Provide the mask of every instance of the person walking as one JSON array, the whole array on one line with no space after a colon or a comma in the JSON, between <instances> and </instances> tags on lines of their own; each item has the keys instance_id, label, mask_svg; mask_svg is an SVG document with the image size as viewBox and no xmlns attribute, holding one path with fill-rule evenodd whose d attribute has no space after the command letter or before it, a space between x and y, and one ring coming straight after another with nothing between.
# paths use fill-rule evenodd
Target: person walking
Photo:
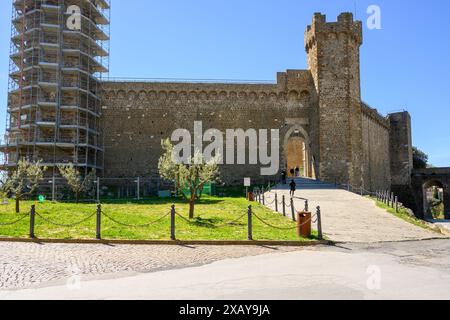
<instances>
[{"instance_id":1,"label":"person walking","mask_svg":"<svg viewBox=\"0 0 450 320\"><path fill-rule=\"evenodd\" d=\"M290 172L291 177L294 177L295 173L295 169L293 167L292 169L291 167Z\"/></svg>"},{"instance_id":2,"label":"person walking","mask_svg":"<svg viewBox=\"0 0 450 320\"><path fill-rule=\"evenodd\" d=\"M282 173L282 184L285 185L286 185L287 181L286 180L287 174L286 170L283 170Z\"/></svg>"},{"instance_id":3,"label":"person walking","mask_svg":"<svg viewBox=\"0 0 450 320\"><path fill-rule=\"evenodd\" d=\"M290 186L290 196L293 197L295 196L296 188L297 185L296 184L294 180L292 178L292 180L289 186Z\"/></svg>"}]
</instances>

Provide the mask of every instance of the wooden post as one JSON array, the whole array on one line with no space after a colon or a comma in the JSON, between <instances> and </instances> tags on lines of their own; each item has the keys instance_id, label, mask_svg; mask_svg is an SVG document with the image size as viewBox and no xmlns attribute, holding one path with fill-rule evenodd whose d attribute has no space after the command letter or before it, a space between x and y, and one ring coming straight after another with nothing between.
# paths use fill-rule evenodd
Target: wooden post
<instances>
[{"instance_id":1,"label":"wooden post","mask_svg":"<svg viewBox=\"0 0 450 320\"><path fill-rule=\"evenodd\" d=\"M56 202L56 194L55 190L56 182L55 174L53 174L52 181L52 202Z\"/></svg>"},{"instance_id":2,"label":"wooden post","mask_svg":"<svg viewBox=\"0 0 450 320\"><path fill-rule=\"evenodd\" d=\"M172 205L171 210L171 240L174 241L176 240L175 227L175 217L176 213L175 209L175 205Z\"/></svg>"},{"instance_id":3,"label":"wooden post","mask_svg":"<svg viewBox=\"0 0 450 320\"><path fill-rule=\"evenodd\" d=\"M394 207L395 203L394 205L395 198L394 193L391 193L391 207L394 208Z\"/></svg>"},{"instance_id":4,"label":"wooden post","mask_svg":"<svg viewBox=\"0 0 450 320\"><path fill-rule=\"evenodd\" d=\"M35 205L33 205L31 206L30 215L30 231L29 233L30 239L35 239Z\"/></svg>"},{"instance_id":5,"label":"wooden post","mask_svg":"<svg viewBox=\"0 0 450 320\"><path fill-rule=\"evenodd\" d=\"M97 203L100 203L100 179L101 178L97 177Z\"/></svg>"},{"instance_id":6,"label":"wooden post","mask_svg":"<svg viewBox=\"0 0 450 320\"><path fill-rule=\"evenodd\" d=\"M97 240L101 240L101 215L102 213L101 204L98 204L97 208L96 221L96 238Z\"/></svg>"},{"instance_id":7,"label":"wooden post","mask_svg":"<svg viewBox=\"0 0 450 320\"><path fill-rule=\"evenodd\" d=\"M282 198L283 214L283 216L286 216L286 206L285 195L283 195Z\"/></svg>"},{"instance_id":8,"label":"wooden post","mask_svg":"<svg viewBox=\"0 0 450 320\"><path fill-rule=\"evenodd\" d=\"M319 205L317 208L317 218L318 236L319 240L323 240L322 222L321 215L321 209Z\"/></svg>"},{"instance_id":9,"label":"wooden post","mask_svg":"<svg viewBox=\"0 0 450 320\"><path fill-rule=\"evenodd\" d=\"M292 218L295 223L296 220L295 213L294 202L293 198L291 198L291 208Z\"/></svg>"},{"instance_id":10,"label":"wooden post","mask_svg":"<svg viewBox=\"0 0 450 320\"><path fill-rule=\"evenodd\" d=\"M398 198L399 197L395 196L395 210L397 214L399 211L398 202Z\"/></svg>"},{"instance_id":11,"label":"wooden post","mask_svg":"<svg viewBox=\"0 0 450 320\"><path fill-rule=\"evenodd\" d=\"M253 240L252 233L252 207L251 204L248 208L248 241L252 241Z\"/></svg>"},{"instance_id":12,"label":"wooden post","mask_svg":"<svg viewBox=\"0 0 450 320\"><path fill-rule=\"evenodd\" d=\"M137 199L139 202L140 198L140 177L138 177L137 180Z\"/></svg>"},{"instance_id":13,"label":"wooden post","mask_svg":"<svg viewBox=\"0 0 450 320\"><path fill-rule=\"evenodd\" d=\"M275 211L278 212L278 195L279 194L275 193Z\"/></svg>"}]
</instances>

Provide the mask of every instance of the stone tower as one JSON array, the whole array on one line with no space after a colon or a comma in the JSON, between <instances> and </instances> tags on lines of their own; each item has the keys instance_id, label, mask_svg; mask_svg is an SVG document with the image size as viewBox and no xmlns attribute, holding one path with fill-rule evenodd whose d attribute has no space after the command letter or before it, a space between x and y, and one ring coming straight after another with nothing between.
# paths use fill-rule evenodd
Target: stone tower
<instances>
[{"instance_id":1,"label":"stone tower","mask_svg":"<svg viewBox=\"0 0 450 320\"><path fill-rule=\"evenodd\" d=\"M411 175L413 168L412 132L410 115L407 111L389 114L388 118L390 122L390 154L391 162L392 182L392 186L409 186L411 183Z\"/></svg>"},{"instance_id":2,"label":"stone tower","mask_svg":"<svg viewBox=\"0 0 450 320\"><path fill-rule=\"evenodd\" d=\"M317 159L319 178L325 181L343 183L349 183L355 186L360 186L362 182L362 118L360 86L360 47L362 43L362 22L354 21L352 13L343 13L338 17L337 22L327 22L325 14L315 13L312 24L308 26L305 35L305 46L308 57L308 63L316 88L318 100L319 154Z\"/></svg>"}]
</instances>

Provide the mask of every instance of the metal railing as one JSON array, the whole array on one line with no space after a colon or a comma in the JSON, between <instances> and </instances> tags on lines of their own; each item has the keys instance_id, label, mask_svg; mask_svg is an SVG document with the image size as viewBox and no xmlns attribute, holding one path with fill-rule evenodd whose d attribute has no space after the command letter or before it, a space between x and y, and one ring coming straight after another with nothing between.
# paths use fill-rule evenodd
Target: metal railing
<instances>
[{"instance_id":1,"label":"metal railing","mask_svg":"<svg viewBox=\"0 0 450 320\"><path fill-rule=\"evenodd\" d=\"M376 200L383 203L389 207L395 210L396 213L399 213L401 209L406 209L403 204L403 203L399 202L399 198L394 193L387 190L383 190L381 191L377 191L375 194Z\"/></svg>"},{"instance_id":2,"label":"metal railing","mask_svg":"<svg viewBox=\"0 0 450 320\"><path fill-rule=\"evenodd\" d=\"M392 192L388 190L381 190L374 192L367 190L363 187L356 187L350 184L346 184L342 185L336 185L350 192L352 192L361 196L368 196L375 197L379 201L394 209L396 213L400 213L400 209L405 208L401 202L399 202L399 198Z\"/></svg>"}]
</instances>

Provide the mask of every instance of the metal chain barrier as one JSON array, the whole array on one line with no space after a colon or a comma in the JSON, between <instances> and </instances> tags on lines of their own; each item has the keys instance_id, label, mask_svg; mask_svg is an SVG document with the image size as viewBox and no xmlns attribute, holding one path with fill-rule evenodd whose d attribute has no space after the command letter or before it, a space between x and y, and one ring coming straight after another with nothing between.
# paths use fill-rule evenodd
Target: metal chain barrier
<instances>
[{"instance_id":1,"label":"metal chain barrier","mask_svg":"<svg viewBox=\"0 0 450 320\"><path fill-rule=\"evenodd\" d=\"M18 219L11 222L7 222L3 223L0 222L0 226L8 226L16 224L20 222L26 218L29 217L29 214L26 214L24 215Z\"/></svg>"},{"instance_id":2,"label":"metal chain barrier","mask_svg":"<svg viewBox=\"0 0 450 320\"><path fill-rule=\"evenodd\" d=\"M280 230L292 230L305 225L311 222L311 220L308 220L301 224L297 226L297 225L294 227L278 227L273 225L266 222L261 218L253 212L252 215L258 220L262 223L269 227L274 228Z\"/></svg>"},{"instance_id":3,"label":"metal chain barrier","mask_svg":"<svg viewBox=\"0 0 450 320\"><path fill-rule=\"evenodd\" d=\"M245 213L236 219L226 223L220 225L208 224L216 228L220 228L232 225L234 224L246 216L247 216L247 213ZM175 214L179 217L186 222L190 224L194 223L196 223L192 221L187 219L179 213L177 211Z\"/></svg>"},{"instance_id":4,"label":"metal chain barrier","mask_svg":"<svg viewBox=\"0 0 450 320\"><path fill-rule=\"evenodd\" d=\"M191 221L188 219L187 219L179 213L177 212L175 212L176 216L180 217L181 219L188 223L192 223L192 221Z\"/></svg>"},{"instance_id":5,"label":"metal chain barrier","mask_svg":"<svg viewBox=\"0 0 450 320\"><path fill-rule=\"evenodd\" d=\"M102 211L102 215L103 215L110 220L115 223L126 227L135 228L143 228L148 227L157 223L163 220L171 214L171 212L168 213L154 221L148 223L136 225L127 224L119 221Z\"/></svg>"},{"instance_id":6,"label":"metal chain barrier","mask_svg":"<svg viewBox=\"0 0 450 320\"><path fill-rule=\"evenodd\" d=\"M63 224L55 222L45 217L37 212L36 211L36 216L40 217L43 220L48 223L56 226L70 228L70 227L74 227L78 225L82 224L90 219L97 214L95 212L82 220L78 222L70 224Z\"/></svg>"},{"instance_id":7,"label":"metal chain barrier","mask_svg":"<svg viewBox=\"0 0 450 320\"><path fill-rule=\"evenodd\" d=\"M273 202L267 202L265 203L267 207L268 206L273 205L275 203L275 199L273 200L271 201Z\"/></svg>"},{"instance_id":8,"label":"metal chain barrier","mask_svg":"<svg viewBox=\"0 0 450 320\"><path fill-rule=\"evenodd\" d=\"M350 184L337 184L338 187L344 190L346 190L353 193L360 194L366 194L372 196L376 195L376 192L373 192L368 190L363 187L356 187ZM358 191L359 189L359 192L355 192Z\"/></svg>"}]
</instances>

